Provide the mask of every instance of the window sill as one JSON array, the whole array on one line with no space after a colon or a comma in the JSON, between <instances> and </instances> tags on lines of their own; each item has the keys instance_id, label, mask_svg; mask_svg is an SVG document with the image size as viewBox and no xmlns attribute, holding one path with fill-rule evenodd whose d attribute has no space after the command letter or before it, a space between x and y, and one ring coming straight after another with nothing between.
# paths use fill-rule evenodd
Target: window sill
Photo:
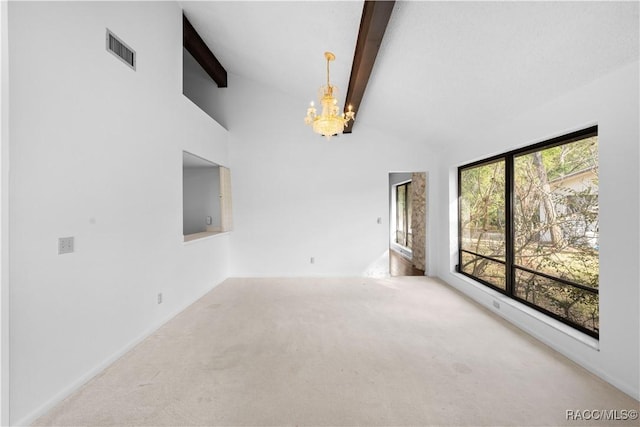
<instances>
[{"instance_id":1,"label":"window sill","mask_svg":"<svg viewBox=\"0 0 640 427\"><path fill-rule=\"evenodd\" d=\"M391 245L391 249L403 256L405 259L412 260L412 249L398 244L392 241Z\"/></svg>"},{"instance_id":2,"label":"window sill","mask_svg":"<svg viewBox=\"0 0 640 427\"><path fill-rule=\"evenodd\" d=\"M220 235L228 234L228 232L218 231L207 231L185 235L183 237L183 243L188 244L203 240L207 240Z\"/></svg>"},{"instance_id":3,"label":"window sill","mask_svg":"<svg viewBox=\"0 0 640 427\"><path fill-rule=\"evenodd\" d=\"M524 314L568 336L597 351L600 351L599 340L581 332L538 311L500 293L471 279L466 276L455 272L451 272L454 276L477 289L485 293L494 299L507 306ZM501 310L491 307L487 307L493 312L500 314Z\"/></svg>"}]
</instances>

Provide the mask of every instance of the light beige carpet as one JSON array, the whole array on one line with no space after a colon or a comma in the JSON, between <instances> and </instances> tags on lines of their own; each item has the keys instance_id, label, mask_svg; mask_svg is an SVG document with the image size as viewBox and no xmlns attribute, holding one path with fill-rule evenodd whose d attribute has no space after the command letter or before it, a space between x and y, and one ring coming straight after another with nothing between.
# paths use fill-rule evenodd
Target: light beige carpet
<instances>
[{"instance_id":1,"label":"light beige carpet","mask_svg":"<svg viewBox=\"0 0 640 427\"><path fill-rule=\"evenodd\" d=\"M422 277L387 279L229 279L209 293L35 423L39 425L252 426L313 425L317 426L500 425L624 425L619 421L605 422L567 421L566 410L617 409L637 409L639 403L438 281Z\"/></svg>"}]
</instances>

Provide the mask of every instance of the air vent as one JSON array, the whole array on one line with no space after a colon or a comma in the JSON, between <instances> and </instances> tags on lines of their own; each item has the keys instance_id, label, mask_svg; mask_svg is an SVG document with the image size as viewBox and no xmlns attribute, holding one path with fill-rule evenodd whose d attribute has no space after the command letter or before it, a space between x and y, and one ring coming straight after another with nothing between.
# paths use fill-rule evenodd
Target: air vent
<instances>
[{"instance_id":1,"label":"air vent","mask_svg":"<svg viewBox=\"0 0 640 427\"><path fill-rule=\"evenodd\" d=\"M107 28L106 35L106 49L125 63L130 67L135 70L136 68L136 53L128 46L123 42L108 29Z\"/></svg>"}]
</instances>

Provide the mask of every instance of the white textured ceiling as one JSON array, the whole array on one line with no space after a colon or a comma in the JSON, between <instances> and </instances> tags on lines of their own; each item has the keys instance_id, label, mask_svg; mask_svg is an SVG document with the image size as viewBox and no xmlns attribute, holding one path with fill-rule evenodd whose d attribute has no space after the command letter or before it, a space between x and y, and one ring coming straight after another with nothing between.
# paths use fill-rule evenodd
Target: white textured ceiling
<instances>
[{"instance_id":1,"label":"white textured ceiling","mask_svg":"<svg viewBox=\"0 0 640 427\"><path fill-rule=\"evenodd\" d=\"M193 2L181 2L186 16L227 71L279 89L302 100L302 118L308 102L316 96L316 91L326 79L325 51L332 51L337 57L331 65L331 81L344 91L342 97L346 94L363 5L361 1L321 2L305 1L234 1L197 1Z\"/></svg>"},{"instance_id":2,"label":"white textured ceiling","mask_svg":"<svg viewBox=\"0 0 640 427\"><path fill-rule=\"evenodd\" d=\"M397 1L357 117L355 133L359 126L372 125L403 137L440 145L458 142L469 128L491 126L590 82L639 58L638 21L638 2L405 2ZM302 110L325 78L323 51L332 50L338 58L331 66L331 81L343 90L340 101L344 100L363 5L361 1L327 2L200 2L181 2L188 18L228 71L274 87L300 99Z\"/></svg>"}]
</instances>

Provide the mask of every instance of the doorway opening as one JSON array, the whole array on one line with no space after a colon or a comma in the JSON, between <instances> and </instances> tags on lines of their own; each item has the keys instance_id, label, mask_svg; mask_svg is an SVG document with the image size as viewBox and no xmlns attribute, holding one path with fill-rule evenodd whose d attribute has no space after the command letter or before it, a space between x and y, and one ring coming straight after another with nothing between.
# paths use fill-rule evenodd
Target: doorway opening
<instances>
[{"instance_id":1,"label":"doorway opening","mask_svg":"<svg viewBox=\"0 0 640 427\"><path fill-rule=\"evenodd\" d=\"M391 276L425 276L426 253L426 172L395 172L389 174L389 212L390 216L389 243L389 271Z\"/></svg>"}]
</instances>

